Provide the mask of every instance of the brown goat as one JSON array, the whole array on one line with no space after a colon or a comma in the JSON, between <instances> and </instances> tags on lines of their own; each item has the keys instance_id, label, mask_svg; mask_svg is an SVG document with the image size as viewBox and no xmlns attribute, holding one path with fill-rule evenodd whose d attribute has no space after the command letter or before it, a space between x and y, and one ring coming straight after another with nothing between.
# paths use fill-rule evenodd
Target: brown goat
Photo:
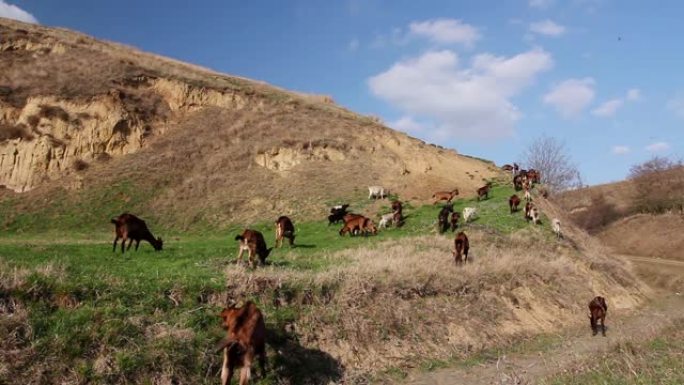
<instances>
[{"instance_id":1,"label":"brown goat","mask_svg":"<svg viewBox=\"0 0 684 385\"><path fill-rule=\"evenodd\" d=\"M491 187L491 183L487 183L486 185L482 187L477 189L477 195L478 195L477 199L478 201L483 197L485 197L485 199L488 199L488 195Z\"/></svg>"},{"instance_id":2,"label":"brown goat","mask_svg":"<svg viewBox=\"0 0 684 385\"><path fill-rule=\"evenodd\" d=\"M275 232L275 247L278 248L278 245L282 246L283 238L287 238L291 247L294 246L295 233L295 229L293 224L289 217L285 216L280 216L275 222L276 229Z\"/></svg>"},{"instance_id":3,"label":"brown goat","mask_svg":"<svg viewBox=\"0 0 684 385\"><path fill-rule=\"evenodd\" d=\"M455 244L455 249L453 253L454 259L456 264L459 264L463 262L467 262L468 256L469 246L469 242L467 237L464 232L459 232L456 237L454 242Z\"/></svg>"},{"instance_id":4,"label":"brown goat","mask_svg":"<svg viewBox=\"0 0 684 385\"><path fill-rule=\"evenodd\" d=\"M223 350L223 361L221 373L221 385L229 385L236 367L242 366L239 385L247 385L251 376L251 367L254 360L258 355L262 378L266 377L266 366L267 362L265 346L266 328L262 313L253 302L249 301L241 307L237 308L233 306L223 309L220 315L223 321L221 326L226 330L227 335L217 346L218 351Z\"/></svg>"},{"instance_id":5,"label":"brown goat","mask_svg":"<svg viewBox=\"0 0 684 385\"><path fill-rule=\"evenodd\" d=\"M121 250L124 254L126 241L129 240L128 251L135 240L136 244L135 249L137 251L141 240L148 241L157 251L162 250L163 242L161 238L155 238L149 230L145 222L141 219L132 214L124 213L116 218L112 218L111 221L115 226L115 238L113 244L113 252L116 251L116 246L119 238L122 238Z\"/></svg>"},{"instance_id":6,"label":"brown goat","mask_svg":"<svg viewBox=\"0 0 684 385\"><path fill-rule=\"evenodd\" d=\"M403 207L402 202L396 200L391 203L391 208L393 212L393 223L394 223L396 227L401 227L403 224L404 217L403 216Z\"/></svg>"},{"instance_id":7,"label":"brown goat","mask_svg":"<svg viewBox=\"0 0 684 385\"><path fill-rule=\"evenodd\" d=\"M458 212L452 212L450 221L451 229L452 232L456 230L458 226L458 222L460 217L460 213Z\"/></svg>"},{"instance_id":8,"label":"brown goat","mask_svg":"<svg viewBox=\"0 0 684 385\"><path fill-rule=\"evenodd\" d=\"M516 195L514 193L509 199L509 203L510 213L514 213L514 212L518 211L518 207L521 202L520 198Z\"/></svg>"},{"instance_id":9,"label":"brown goat","mask_svg":"<svg viewBox=\"0 0 684 385\"><path fill-rule=\"evenodd\" d=\"M351 214L345 217L345 224L339 232L341 236L345 235L347 232L353 235L359 232L363 233L364 235L373 234L377 234L377 229L375 225L371 219L360 215L355 214Z\"/></svg>"},{"instance_id":10,"label":"brown goat","mask_svg":"<svg viewBox=\"0 0 684 385\"><path fill-rule=\"evenodd\" d=\"M607 305L604 298L600 296L596 296L588 305L590 314L589 317L592 330L594 337L598 332L598 320L602 321L601 322L601 327L602 335L606 336L605 318L607 314Z\"/></svg>"},{"instance_id":11,"label":"brown goat","mask_svg":"<svg viewBox=\"0 0 684 385\"><path fill-rule=\"evenodd\" d=\"M458 189L455 189L451 191L439 191L434 193L432 197L435 201L433 204L436 204L443 200L449 203L452 201L454 197L458 195L459 193Z\"/></svg>"},{"instance_id":12,"label":"brown goat","mask_svg":"<svg viewBox=\"0 0 684 385\"><path fill-rule=\"evenodd\" d=\"M245 229L241 235L237 235L234 239L239 241L239 253L237 258L237 262L241 262L244 251L248 251L248 255L249 263L252 267L256 267L256 261L253 256L257 255L262 265L265 265L265 262L272 249L267 247L265 240L262 233L258 231L249 229Z\"/></svg>"}]
</instances>

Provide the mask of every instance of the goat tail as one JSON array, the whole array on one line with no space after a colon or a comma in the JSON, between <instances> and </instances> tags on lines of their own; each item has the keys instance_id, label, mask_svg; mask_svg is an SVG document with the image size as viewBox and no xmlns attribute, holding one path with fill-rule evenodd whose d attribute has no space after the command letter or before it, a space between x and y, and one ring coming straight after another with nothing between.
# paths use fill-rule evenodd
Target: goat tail
<instances>
[{"instance_id":1,"label":"goat tail","mask_svg":"<svg viewBox=\"0 0 684 385\"><path fill-rule=\"evenodd\" d=\"M112 218L110 221L111 223L117 225L118 223L117 219L116 218Z\"/></svg>"},{"instance_id":2,"label":"goat tail","mask_svg":"<svg viewBox=\"0 0 684 385\"><path fill-rule=\"evenodd\" d=\"M244 237L241 235L237 235L235 238L235 240L240 241L244 240Z\"/></svg>"}]
</instances>

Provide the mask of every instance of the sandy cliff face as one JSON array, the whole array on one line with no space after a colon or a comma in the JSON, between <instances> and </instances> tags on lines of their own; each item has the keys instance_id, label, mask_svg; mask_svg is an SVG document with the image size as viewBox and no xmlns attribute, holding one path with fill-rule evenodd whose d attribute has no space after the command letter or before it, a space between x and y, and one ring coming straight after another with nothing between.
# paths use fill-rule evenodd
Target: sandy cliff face
<instances>
[{"instance_id":1,"label":"sandy cliff face","mask_svg":"<svg viewBox=\"0 0 684 385\"><path fill-rule=\"evenodd\" d=\"M223 92L191 86L179 81L141 77L126 80L126 86L113 87L108 93L83 100L69 100L54 96L34 96L27 98L25 105L19 108L0 102L0 124L11 131L0 143L0 184L18 192L28 191L44 182L85 167L90 162L102 157L114 157L132 153L145 146L147 136L163 133L168 120L176 115L196 111L206 107L216 107L230 109L242 109L248 105L248 98L236 92ZM141 107L135 103L138 99L149 104ZM251 108L258 108L260 103L255 103Z\"/></svg>"}]
</instances>

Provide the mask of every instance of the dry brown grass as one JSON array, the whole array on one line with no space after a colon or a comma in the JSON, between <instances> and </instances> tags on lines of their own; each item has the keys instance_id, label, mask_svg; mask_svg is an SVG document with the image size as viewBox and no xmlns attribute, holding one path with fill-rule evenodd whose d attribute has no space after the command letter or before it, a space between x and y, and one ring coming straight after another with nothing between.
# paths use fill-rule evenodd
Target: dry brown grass
<instances>
[{"instance_id":1,"label":"dry brown grass","mask_svg":"<svg viewBox=\"0 0 684 385\"><path fill-rule=\"evenodd\" d=\"M338 266L319 273L288 271L277 268L266 268L251 272L239 267L227 267L228 297L236 299L258 298L261 303L298 308L299 317L285 327L294 330L302 346L327 352L345 366L348 381L357 381L370 373L391 367L414 367L425 360L463 357L488 347L505 345L516 339L585 322L584 313L587 300L600 292L617 308L634 306L640 299L640 285L628 271L600 256L587 252L578 253L566 245L548 241L536 230L520 232L513 236L498 236L475 230L470 231L472 263L461 267L454 265L449 246L437 235L384 243L372 248L339 252L326 256L339 262Z\"/></svg>"}]
</instances>

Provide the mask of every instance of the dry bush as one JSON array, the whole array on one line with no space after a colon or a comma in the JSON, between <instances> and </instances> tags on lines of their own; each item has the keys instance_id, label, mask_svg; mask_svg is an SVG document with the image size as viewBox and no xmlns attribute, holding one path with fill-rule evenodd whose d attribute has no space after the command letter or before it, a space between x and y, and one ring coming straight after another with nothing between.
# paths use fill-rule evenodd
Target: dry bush
<instances>
[{"instance_id":1,"label":"dry bush","mask_svg":"<svg viewBox=\"0 0 684 385\"><path fill-rule=\"evenodd\" d=\"M62 108L58 106L41 105L40 108L39 116L48 119L58 119L64 122L68 122L70 118L69 114Z\"/></svg>"},{"instance_id":2,"label":"dry bush","mask_svg":"<svg viewBox=\"0 0 684 385\"><path fill-rule=\"evenodd\" d=\"M0 141L15 139L20 139L29 140L33 139L33 136L26 127L25 125L21 124L16 125L12 125L5 123L0 122Z\"/></svg>"},{"instance_id":3,"label":"dry bush","mask_svg":"<svg viewBox=\"0 0 684 385\"><path fill-rule=\"evenodd\" d=\"M682 211L684 204L684 171L684 167L681 162L672 161L665 158L656 157L646 162L633 167L630 173L630 177L635 185L636 195L633 204L636 211L648 213L663 213L670 210L675 210Z\"/></svg>"},{"instance_id":4,"label":"dry bush","mask_svg":"<svg viewBox=\"0 0 684 385\"><path fill-rule=\"evenodd\" d=\"M587 209L576 212L570 216L575 224L591 233L596 233L606 226L623 217L626 214L617 210L615 206L607 201L604 195L600 193L591 193L590 203Z\"/></svg>"},{"instance_id":5,"label":"dry bush","mask_svg":"<svg viewBox=\"0 0 684 385\"><path fill-rule=\"evenodd\" d=\"M78 171L82 171L86 170L89 166L89 164L85 161L81 159L77 159L73 161L72 166L73 169L78 172Z\"/></svg>"}]
</instances>

